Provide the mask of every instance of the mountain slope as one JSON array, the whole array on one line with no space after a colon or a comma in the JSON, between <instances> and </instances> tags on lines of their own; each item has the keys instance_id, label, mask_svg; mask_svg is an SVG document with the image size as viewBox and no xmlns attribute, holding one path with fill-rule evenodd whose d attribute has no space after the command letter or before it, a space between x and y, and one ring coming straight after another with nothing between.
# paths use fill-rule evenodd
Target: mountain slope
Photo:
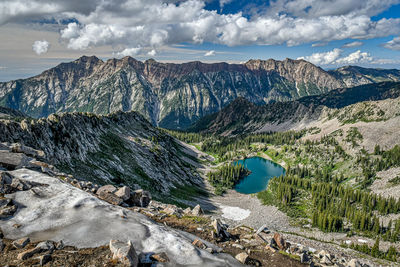
<instances>
[{"instance_id":1,"label":"mountain slope","mask_svg":"<svg viewBox=\"0 0 400 267\"><path fill-rule=\"evenodd\" d=\"M0 106L0 119L20 118L28 117L25 114L17 110L12 109Z\"/></svg>"},{"instance_id":2,"label":"mountain slope","mask_svg":"<svg viewBox=\"0 0 400 267\"><path fill-rule=\"evenodd\" d=\"M137 183L143 188L150 190L154 194L163 194L176 187L183 187L189 185L201 185L202 179L193 171L191 166L184 160L187 156L173 138L155 128L140 115L134 112L125 113L119 112L105 116L98 116L93 114L71 113L52 115L45 119L33 120L24 120L20 122L9 120L0 120L0 142L17 142L30 147L44 151L46 160L60 169L81 179L92 181L101 184L110 183L127 185L134 188Z\"/></svg>"},{"instance_id":3,"label":"mountain slope","mask_svg":"<svg viewBox=\"0 0 400 267\"><path fill-rule=\"evenodd\" d=\"M375 101L387 99L394 99L400 97L400 83L392 82L382 82L384 83L370 84L349 88L343 88L331 91L322 95L303 97L296 101L272 103L262 106L257 106L243 98L239 98L219 112L205 117L201 119L188 130L198 132L198 131L215 133L236 134L262 130L267 123L270 127L264 128L264 131L274 131L279 130L281 126L300 122L320 120L322 115L327 115L329 119L338 118L344 123L354 120L360 120L369 115L377 120L384 119L385 115L378 110L374 111L360 110L353 112L351 105L365 101ZM284 127L285 131L291 128Z\"/></svg>"},{"instance_id":4,"label":"mountain slope","mask_svg":"<svg viewBox=\"0 0 400 267\"><path fill-rule=\"evenodd\" d=\"M382 69L364 68L356 66L345 66L328 72L338 79L342 80L346 86L350 87L364 84L381 82L386 81L392 81L396 82L400 81L400 70L394 69Z\"/></svg>"},{"instance_id":5,"label":"mountain slope","mask_svg":"<svg viewBox=\"0 0 400 267\"><path fill-rule=\"evenodd\" d=\"M107 114L118 110L127 111L138 111L155 125L171 128L180 128L190 125L199 118L219 110L237 97L241 96L257 104L263 104L273 101L287 101L307 95L319 94L344 85L342 82L327 72L303 60L292 60L276 61L271 59L266 61L252 60L244 64L230 64L224 63L206 64L199 62L192 62L180 64L161 63L151 60L141 62L129 57L118 60L111 59L104 62L98 58L85 56L69 63L63 63L34 77L0 84L0 105L22 111L33 117L45 117L52 113L65 111L69 112L76 111L93 112L99 114Z\"/></svg>"}]
</instances>

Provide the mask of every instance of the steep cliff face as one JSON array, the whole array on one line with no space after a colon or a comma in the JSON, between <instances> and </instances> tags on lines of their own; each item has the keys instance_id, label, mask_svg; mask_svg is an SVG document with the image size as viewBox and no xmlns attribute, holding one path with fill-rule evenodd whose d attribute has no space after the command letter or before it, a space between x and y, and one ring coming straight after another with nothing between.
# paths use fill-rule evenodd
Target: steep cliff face
<instances>
[{"instance_id":1,"label":"steep cliff face","mask_svg":"<svg viewBox=\"0 0 400 267\"><path fill-rule=\"evenodd\" d=\"M70 112L74 111L93 112L97 114L106 114L120 110L125 111L138 111L153 124L168 128L184 128L204 116L218 111L238 97L243 97L256 104L262 104L279 101L288 101L305 96L320 94L348 84L374 82L373 79L366 80L360 79L350 83L338 72L330 73L306 61L286 59L282 61L268 60L251 60L244 64L230 64L224 63L206 64L199 62L192 62L180 64L162 63L151 60L143 62L127 57L120 59L111 59L104 62L98 58L85 56L69 63L63 63L32 78L0 83L0 106L16 109L36 118L45 117L52 113L65 111ZM394 74L383 78L398 77Z\"/></svg>"},{"instance_id":2,"label":"steep cliff face","mask_svg":"<svg viewBox=\"0 0 400 267\"><path fill-rule=\"evenodd\" d=\"M188 185L201 185L202 179L193 171L193 167L185 162L183 149L168 135L156 129L140 115L135 112L119 112L106 116L101 116L80 113L52 115L45 119L33 120L23 120L19 122L11 120L0 120L0 142L17 142L30 147L44 151L46 160L62 170L84 180L93 181L100 184L110 183L130 185L133 189L135 183L155 194L162 194L168 192L171 188Z\"/></svg>"}]
</instances>

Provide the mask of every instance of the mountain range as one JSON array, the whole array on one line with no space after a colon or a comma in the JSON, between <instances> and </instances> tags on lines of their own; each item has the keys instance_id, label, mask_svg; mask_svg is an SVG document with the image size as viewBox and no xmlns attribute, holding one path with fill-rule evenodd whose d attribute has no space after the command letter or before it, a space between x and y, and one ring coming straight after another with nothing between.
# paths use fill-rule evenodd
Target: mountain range
<instances>
[{"instance_id":1,"label":"mountain range","mask_svg":"<svg viewBox=\"0 0 400 267\"><path fill-rule=\"evenodd\" d=\"M377 121L385 121L389 119L400 115L397 104L400 103L400 82L380 82L382 83L367 84L349 88L339 88L320 95L310 96L303 97L297 100L282 102L276 102L261 106L256 105L244 98L238 98L220 111L216 113L205 116L187 130L195 132L201 132L214 133L226 135L233 135L256 132L271 131L285 131L293 129L303 129L309 127L312 123L335 119L342 124L354 123L360 121L370 122ZM378 105L379 101L387 101Z\"/></svg>"},{"instance_id":2,"label":"mountain range","mask_svg":"<svg viewBox=\"0 0 400 267\"><path fill-rule=\"evenodd\" d=\"M98 114L108 114L119 110L126 111L138 111L155 126L179 129L186 128L203 116L217 112L238 97L242 97L258 105L276 102L296 100L302 97L326 93L334 89L384 81L400 81L400 70L369 69L350 66L328 71L322 69L306 61L287 59L282 61L272 60L251 60L242 64L215 63L211 64L196 62L177 64L157 62L151 59L142 62L130 57L103 61L94 56L84 56L74 61L61 64L34 77L7 82L0 83L0 106L6 107L21 111L34 118L46 117L52 113L63 112L92 112Z\"/></svg>"}]
</instances>

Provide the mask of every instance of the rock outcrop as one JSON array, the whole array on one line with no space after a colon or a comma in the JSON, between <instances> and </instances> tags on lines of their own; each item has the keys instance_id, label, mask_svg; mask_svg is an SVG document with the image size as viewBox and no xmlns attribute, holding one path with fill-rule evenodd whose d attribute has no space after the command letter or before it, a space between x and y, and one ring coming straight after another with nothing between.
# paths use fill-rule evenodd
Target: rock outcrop
<instances>
[{"instance_id":1,"label":"rock outcrop","mask_svg":"<svg viewBox=\"0 0 400 267\"><path fill-rule=\"evenodd\" d=\"M17 121L9 120L0 120L0 142L4 142L6 149L0 149L0 168L11 170L25 166L32 169L45 169L50 175L53 167L48 164L55 165L65 173L70 173L81 180L91 181L101 185L109 183L126 185L132 188L137 184L142 188L159 194L168 192L171 188L188 185L199 185L203 183L202 178L196 173L192 171L191 166L186 163L183 148L170 136L164 132L155 128L140 115L135 112L124 113L119 112L105 116L97 116L93 114L84 114L80 113L53 115L46 119ZM139 193L137 201L147 201ZM30 162L32 157L36 158L36 162ZM39 163L43 160L47 163Z\"/></svg>"}]
</instances>

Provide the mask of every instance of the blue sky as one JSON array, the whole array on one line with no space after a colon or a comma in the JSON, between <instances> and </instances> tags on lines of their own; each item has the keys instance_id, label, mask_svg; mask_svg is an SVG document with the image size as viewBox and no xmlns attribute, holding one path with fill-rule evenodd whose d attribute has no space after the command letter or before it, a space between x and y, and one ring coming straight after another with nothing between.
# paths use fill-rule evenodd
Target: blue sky
<instances>
[{"instance_id":1,"label":"blue sky","mask_svg":"<svg viewBox=\"0 0 400 267\"><path fill-rule=\"evenodd\" d=\"M361 1L341 0L277 0L269 1L255 0L251 1L239 0L109 0L4 0L0 4L0 34L2 38L0 45L0 81L4 81L36 75L60 63L73 60L83 55L95 55L104 60L114 57L132 56L140 60L151 58L165 62L177 62L194 61L213 62L224 61L232 63L244 62L250 59L267 59L302 58L326 69L335 68L344 65L357 65L367 67L392 68L400 68L400 0L365 0Z\"/></svg>"}]
</instances>

